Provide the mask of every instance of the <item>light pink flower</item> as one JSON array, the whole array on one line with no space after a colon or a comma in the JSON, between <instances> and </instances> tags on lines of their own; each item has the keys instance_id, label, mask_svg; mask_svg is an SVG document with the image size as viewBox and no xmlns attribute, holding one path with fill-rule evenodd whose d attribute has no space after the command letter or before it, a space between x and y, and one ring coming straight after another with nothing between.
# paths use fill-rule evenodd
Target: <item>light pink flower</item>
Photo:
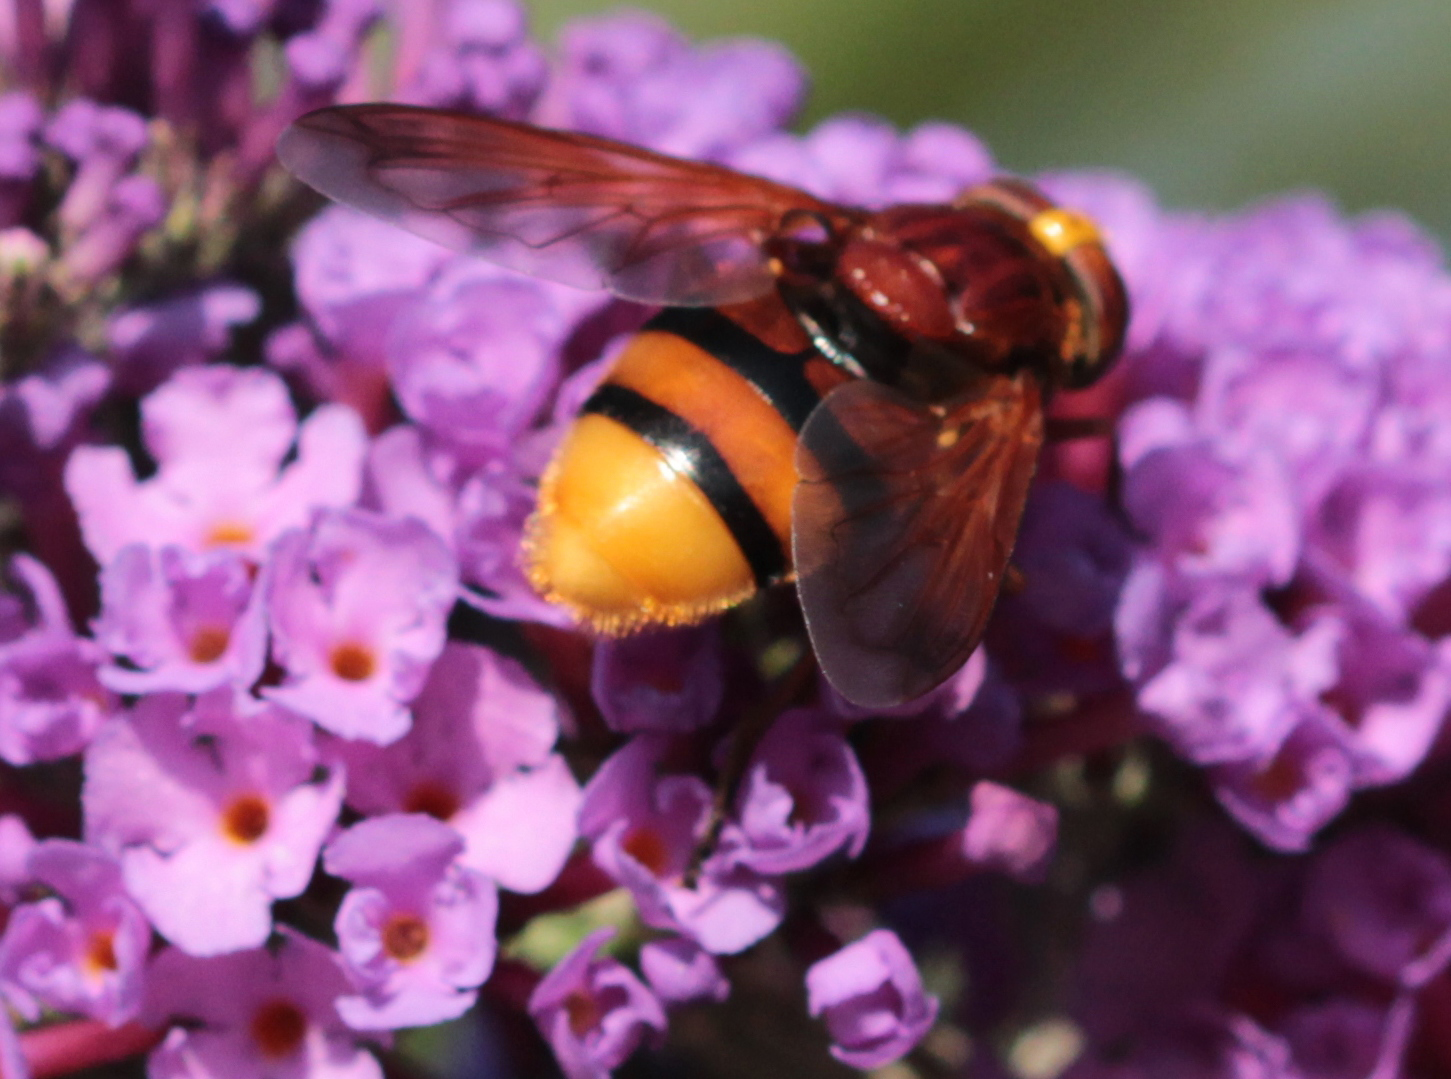
<instances>
[{"instance_id":1,"label":"light pink flower","mask_svg":"<svg viewBox=\"0 0 1451 1079\"><path fill-rule=\"evenodd\" d=\"M189 715L179 694L145 697L131 716L108 725L86 755L83 800L86 839L119 857L127 888L159 931L188 954L204 956L259 946L272 930L272 900L297 895L307 886L320 848L341 807L343 777L322 767L308 723L270 709L241 719L231 711L231 694L221 690L203 699Z\"/></svg>"},{"instance_id":2,"label":"light pink flower","mask_svg":"<svg viewBox=\"0 0 1451 1079\"><path fill-rule=\"evenodd\" d=\"M161 953L150 966L149 980L153 988L143 1020L154 1026L175 1023L147 1063L150 1079L381 1079L384 1075L375 1057L359 1044L361 1036L344 1025L335 1002L351 988L335 953L296 932L284 929L276 947L211 958L196 958L172 948Z\"/></svg>"},{"instance_id":3,"label":"light pink flower","mask_svg":"<svg viewBox=\"0 0 1451 1079\"><path fill-rule=\"evenodd\" d=\"M384 748L357 741L338 745L338 753L348 766L348 805L364 813L423 812L454 827L467 845L459 861L515 892L538 892L556 878L575 842L581 791L564 761L553 749L560 726L559 705L517 663L481 647L453 642L445 647L413 707L414 725L404 737Z\"/></svg>"},{"instance_id":4,"label":"light pink flower","mask_svg":"<svg viewBox=\"0 0 1451 1079\"><path fill-rule=\"evenodd\" d=\"M356 885L343 899L334 923L343 960L359 991L339 999L338 1011L354 1029L381 1030L438 1023L462 1015L477 999L477 988L491 973L497 948L494 930L498 907L497 888L480 874L457 863L465 843L459 835L443 823L419 814L395 814L362 821L330 842L323 855L326 871Z\"/></svg>"},{"instance_id":5,"label":"light pink flower","mask_svg":"<svg viewBox=\"0 0 1451 1079\"><path fill-rule=\"evenodd\" d=\"M34 879L56 894L13 909L0 944L0 987L9 1001L31 1022L40 1019L42 1008L82 1014L117 1025L135 1016L141 1005L145 964L151 944L151 927L134 901L125 892L117 859L99 849L67 840L52 839L40 843L31 854L30 869Z\"/></svg>"},{"instance_id":6,"label":"light pink flower","mask_svg":"<svg viewBox=\"0 0 1451 1079\"><path fill-rule=\"evenodd\" d=\"M65 485L78 513L86 543L99 562L106 564L127 544L174 545L196 552L228 547L260 562L267 545L285 530L305 524L316 506L346 506L357 500L365 442L361 423L348 408L325 404L299 425L283 382L265 369L215 365L182 369L142 402L143 440L158 466L154 476L138 481L125 451L117 446L82 446L73 451L65 471ZM296 443L296 459L286 466L282 463Z\"/></svg>"},{"instance_id":7,"label":"light pink flower","mask_svg":"<svg viewBox=\"0 0 1451 1079\"><path fill-rule=\"evenodd\" d=\"M171 691L201 693L225 684L244 692L261 676L266 657L267 634L261 604L248 563L234 551L191 552L175 546L155 548L137 544L124 547L101 573L102 610L93 627L97 642L117 659L101 669L100 678L109 688L124 693Z\"/></svg>"},{"instance_id":8,"label":"light pink flower","mask_svg":"<svg viewBox=\"0 0 1451 1079\"><path fill-rule=\"evenodd\" d=\"M361 511L322 511L308 530L289 533L278 542L262 582L273 638L273 660L287 673L282 685L265 689L264 695L341 736L386 744L405 734L411 722L406 706L419 692L445 641L446 621L458 591L457 567L445 544L421 522L413 519L394 520Z\"/></svg>"}]
</instances>

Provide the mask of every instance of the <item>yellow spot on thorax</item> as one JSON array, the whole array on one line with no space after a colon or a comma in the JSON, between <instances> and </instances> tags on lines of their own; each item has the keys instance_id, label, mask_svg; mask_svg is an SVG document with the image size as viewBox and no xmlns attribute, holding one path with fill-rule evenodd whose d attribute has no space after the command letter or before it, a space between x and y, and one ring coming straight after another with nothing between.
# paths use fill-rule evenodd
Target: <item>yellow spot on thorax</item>
<instances>
[{"instance_id":1,"label":"yellow spot on thorax","mask_svg":"<svg viewBox=\"0 0 1451 1079\"><path fill-rule=\"evenodd\" d=\"M1060 257L1083 244L1101 242L1101 235L1095 223L1085 215L1069 210L1057 208L1040 212L1031 218L1028 227L1034 238L1053 255Z\"/></svg>"}]
</instances>

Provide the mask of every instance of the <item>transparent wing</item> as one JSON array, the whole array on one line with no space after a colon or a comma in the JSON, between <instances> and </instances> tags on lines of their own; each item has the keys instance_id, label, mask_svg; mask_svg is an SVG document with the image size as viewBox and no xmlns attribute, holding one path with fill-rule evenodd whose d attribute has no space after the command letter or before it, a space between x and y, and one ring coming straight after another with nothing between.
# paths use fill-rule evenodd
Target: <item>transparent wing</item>
<instances>
[{"instance_id":1,"label":"transparent wing","mask_svg":"<svg viewBox=\"0 0 1451 1079\"><path fill-rule=\"evenodd\" d=\"M440 243L543 278L583 288L606 288L624 298L652 304L699 306L736 302L766 293L775 283L761 246L793 209L840 219L846 212L798 190L713 165L684 161L602 138L558 132L476 115L399 105L371 104L325 108L303 116L284 132L276 145L279 158L292 173L327 196Z\"/></svg>"},{"instance_id":2,"label":"transparent wing","mask_svg":"<svg viewBox=\"0 0 1451 1079\"><path fill-rule=\"evenodd\" d=\"M928 408L881 384L862 379L830 392L803 428L796 462L801 479L793 503L793 545L800 597L812 643L825 675L845 698L863 707L888 707L916 698L940 684L963 664L980 641L1012 549L1042 439L1043 424L1040 387L1030 375L986 379L975 391L944 407Z\"/></svg>"}]
</instances>

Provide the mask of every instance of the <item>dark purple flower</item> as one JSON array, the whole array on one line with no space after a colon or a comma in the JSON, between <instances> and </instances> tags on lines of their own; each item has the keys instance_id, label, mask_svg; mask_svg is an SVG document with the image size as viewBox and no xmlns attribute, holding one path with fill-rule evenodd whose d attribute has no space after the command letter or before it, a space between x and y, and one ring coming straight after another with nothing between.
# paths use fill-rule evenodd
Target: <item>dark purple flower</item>
<instances>
[{"instance_id":1,"label":"dark purple flower","mask_svg":"<svg viewBox=\"0 0 1451 1079\"><path fill-rule=\"evenodd\" d=\"M1451 863L1440 853L1384 825L1368 825L1348 834L1316 857L1305 887L1302 914L1306 927L1334 949L1342 960L1363 973L1407 988L1419 988L1442 971L1451 960Z\"/></svg>"},{"instance_id":2,"label":"dark purple flower","mask_svg":"<svg viewBox=\"0 0 1451 1079\"><path fill-rule=\"evenodd\" d=\"M1282 1025L1282 1032L1292 1051L1297 1069L1307 1079L1392 1079L1403 1074L1404 1058L1415 1020L1414 997L1405 994L1395 999L1388 1008L1367 1002L1348 999L1332 999L1322 1003L1302 1006L1287 1016Z\"/></svg>"},{"instance_id":3,"label":"dark purple flower","mask_svg":"<svg viewBox=\"0 0 1451 1079\"><path fill-rule=\"evenodd\" d=\"M1130 565L1130 542L1126 530L1103 500L1065 482L1040 482L1030 494L1012 559L1022 585L998 599L987 646L1002 673L1021 691L1034 695L1101 692L1122 685L1113 643L1113 612Z\"/></svg>"},{"instance_id":4,"label":"dark purple flower","mask_svg":"<svg viewBox=\"0 0 1451 1079\"><path fill-rule=\"evenodd\" d=\"M1110 1047L1167 1024L1172 1018L1217 999L1259 918L1260 903L1273 883L1257 874L1244 838L1227 822L1205 815L1183 822L1167 858L1126 878L1103 883L1090 898L1090 919L1076 968L1072 1013L1094 1044Z\"/></svg>"},{"instance_id":5,"label":"dark purple flower","mask_svg":"<svg viewBox=\"0 0 1451 1079\"><path fill-rule=\"evenodd\" d=\"M359 991L337 1000L338 1013L354 1029L377 1030L426 1025L458 1017L475 1002L478 987L492 970L496 949L494 930L498 904L496 887L482 875L457 863L465 843L456 831L427 816L414 814L377 817L358 823L332 840L322 853L328 873L348 880L356 886L341 900L335 923L341 956Z\"/></svg>"},{"instance_id":6,"label":"dark purple flower","mask_svg":"<svg viewBox=\"0 0 1451 1079\"><path fill-rule=\"evenodd\" d=\"M912 958L894 932L877 929L809 967L806 976L807 1006L811 1015L823 1019L832 1040L831 1054L848 1065L863 1069L877 1068L903 1056L921 1040L937 1019L938 1000L925 993Z\"/></svg>"},{"instance_id":7,"label":"dark purple flower","mask_svg":"<svg viewBox=\"0 0 1451 1079\"><path fill-rule=\"evenodd\" d=\"M637 634L622 638L602 640L595 646L591 671L592 697L611 728L626 734L642 731L685 732L703 727L714 720L723 695L723 651L717 626L708 625Z\"/></svg>"},{"instance_id":8,"label":"dark purple flower","mask_svg":"<svg viewBox=\"0 0 1451 1079\"><path fill-rule=\"evenodd\" d=\"M1093 1056L1082 1058L1064 1074L1066 1079L1149 1079L1156 1076L1177 1079L1303 1079L1291 1057L1290 1048L1284 1039L1263 1029L1247 1016L1208 1008L1195 1010L1149 1029L1127 1046L1116 1046L1101 1059Z\"/></svg>"},{"instance_id":9,"label":"dark purple flower","mask_svg":"<svg viewBox=\"0 0 1451 1079\"><path fill-rule=\"evenodd\" d=\"M588 935L543 978L530 997L529 1011L552 1048L567 1079L606 1079L644 1040L657 1040L666 1030L666 1016L658 999L638 977L613 958L596 958L600 947L613 936L613 929L600 929Z\"/></svg>"}]
</instances>

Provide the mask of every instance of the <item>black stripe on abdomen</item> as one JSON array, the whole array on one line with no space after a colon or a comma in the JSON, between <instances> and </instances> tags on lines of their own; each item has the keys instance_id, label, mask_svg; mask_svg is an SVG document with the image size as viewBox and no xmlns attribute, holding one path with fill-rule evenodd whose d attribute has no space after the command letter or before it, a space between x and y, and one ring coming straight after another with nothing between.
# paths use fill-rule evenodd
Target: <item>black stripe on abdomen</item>
<instances>
[{"instance_id":1,"label":"black stripe on abdomen","mask_svg":"<svg viewBox=\"0 0 1451 1079\"><path fill-rule=\"evenodd\" d=\"M717 310L710 308L666 308L648 321L642 329L670 333L684 339L725 364L751 383L795 431L799 431L821 399L805 375L805 362L814 352L785 353L777 351Z\"/></svg>"},{"instance_id":2,"label":"black stripe on abdomen","mask_svg":"<svg viewBox=\"0 0 1451 1079\"><path fill-rule=\"evenodd\" d=\"M747 562L758 585L763 588L781 579L787 571L786 556L779 539L759 508L704 433L677 414L630 388L607 382L599 387L585 403L580 413L602 415L625 426L656 448L679 473L691 480L714 507L730 531Z\"/></svg>"}]
</instances>

